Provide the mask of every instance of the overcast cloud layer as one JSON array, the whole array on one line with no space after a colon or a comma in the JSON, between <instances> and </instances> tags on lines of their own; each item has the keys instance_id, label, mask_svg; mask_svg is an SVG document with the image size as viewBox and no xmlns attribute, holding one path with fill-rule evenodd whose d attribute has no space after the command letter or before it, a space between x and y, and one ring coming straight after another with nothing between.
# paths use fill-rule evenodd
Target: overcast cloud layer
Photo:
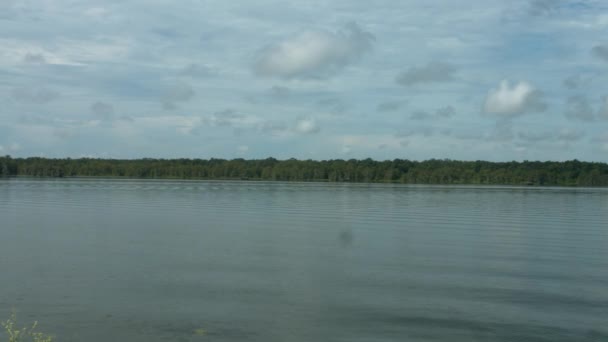
<instances>
[{"instance_id":1,"label":"overcast cloud layer","mask_svg":"<svg viewBox=\"0 0 608 342\"><path fill-rule=\"evenodd\" d=\"M0 153L18 156L135 158L139 157L244 158L331 158L418 159L441 158L476 160L608 160L608 2L600 0L430 1L282 1L260 0L255 2L130 0L121 1L35 0L0 0Z\"/></svg>"}]
</instances>

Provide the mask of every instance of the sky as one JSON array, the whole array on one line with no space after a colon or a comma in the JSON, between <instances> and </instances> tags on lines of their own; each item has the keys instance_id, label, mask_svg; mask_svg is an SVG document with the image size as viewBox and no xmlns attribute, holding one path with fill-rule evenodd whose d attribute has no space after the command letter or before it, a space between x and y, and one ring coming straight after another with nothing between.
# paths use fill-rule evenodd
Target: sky
<instances>
[{"instance_id":1,"label":"sky","mask_svg":"<svg viewBox=\"0 0 608 342\"><path fill-rule=\"evenodd\" d=\"M608 161L608 1L520 0L321 1L94 0L0 0L0 154L15 156L122 158L252 158L345 159L356 158L425 160L429 158L502 161L519 160L565 160Z\"/></svg>"}]
</instances>

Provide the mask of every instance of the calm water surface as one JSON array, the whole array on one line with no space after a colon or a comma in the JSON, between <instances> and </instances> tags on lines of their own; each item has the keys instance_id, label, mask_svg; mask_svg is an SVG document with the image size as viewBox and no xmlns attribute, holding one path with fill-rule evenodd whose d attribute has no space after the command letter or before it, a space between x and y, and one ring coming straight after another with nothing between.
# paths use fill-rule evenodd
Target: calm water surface
<instances>
[{"instance_id":1,"label":"calm water surface","mask_svg":"<svg viewBox=\"0 0 608 342\"><path fill-rule=\"evenodd\" d=\"M42 329L53 333L59 341L515 341L523 342L608 341L608 189L413 186L293 183L109 180L44 180L0 179L0 318L5 319L14 307L22 322L40 320Z\"/></svg>"}]
</instances>

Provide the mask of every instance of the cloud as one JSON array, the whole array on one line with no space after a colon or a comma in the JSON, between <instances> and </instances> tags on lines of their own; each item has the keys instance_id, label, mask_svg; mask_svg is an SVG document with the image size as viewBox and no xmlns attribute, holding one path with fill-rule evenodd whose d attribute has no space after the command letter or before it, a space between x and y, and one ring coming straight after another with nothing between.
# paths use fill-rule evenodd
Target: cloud
<instances>
[{"instance_id":1,"label":"cloud","mask_svg":"<svg viewBox=\"0 0 608 342\"><path fill-rule=\"evenodd\" d=\"M284 133L288 130L288 126L284 122L272 121L266 121L259 124L258 123L257 129L264 134L267 134L272 136L276 136L280 135Z\"/></svg>"},{"instance_id":2,"label":"cloud","mask_svg":"<svg viewBox=\"0 0 608 342\"><path fill-rule=\"evenodd\" d=\"M564 128L558 131L536 131L519 132L518 135L519 139L530 144L548 141L558 141L566 143L576 142L584 138L585 134L583 130L571 128Z\"/></svg>"},{"instance_id":3,"label":"cloud","mask_svg":"<svg viewBox=\"0 0 608 342\"><path fill-rule=\"evenodd\" d=\"M135 118L134 122L136 126L146 131L155 132L159 132L162 130L170 129L182 135L197 135L202 124L204 123L202 118L198 116L172 115L167 116L155 116L139 117ZM123 121L123 125L127 123L127 121Z\"/></svg>"},{"instance_id":4,"label":"cloud","mask_svg":"<svg viewBox=\"0 0 608 342\"><path fill-rule=\"evenodd\" d=\"M104 121L109 121L113 120L114 116L114 110L113 105L102 102L100 102L99 101L92 104L90 109L91 109L95 118Z\"/></svg>"},{"instance_id":5,"label":"cloud","mask_svg":"<svg viewBox=\"0 0 608 342\"><path fill-rule=\"evenodd\" d=\"M343 143L331 140L342 134L384 134L390 138L369 141L368 147L348 141L355 157L399 158L399 141L409 141L408 158L438 158L510 160L520 158L562 160L572 158L607 161L608 155L599 153L590 139L603 132L608 124L608 104L601 96L608 95L599 82L607 75L599 67L608 65L601 55L608 45L605 35L608 19L602 0L576 0L495 2L476 12L462 6L462 2L389 2L376 6L350 1L327 2L320 6L292 2L282 7L240 3L237 10L230 3L214 5L215 20L199 20L202 7L180 4L168 9L153 0L145 13L134 11L131 1L79 2L57 9L58 0L0 0L0 18L11 12L12 21L0 20L7 30L0 40L0 142L5 148L15 140L25 146L19 154L44 153L74 156L114 151L116 157L235 156L237 145L250 145L252 155L264 155L326 158L335 158ZM529 95L498 101L493 113L485 114L486 95L504 79L509 79L509 91L523 80L544 93L541 103L550 106L542 113L531 114ZM568 96L581 95L587 98L595 119L589 123L575 116L575 121L564 116ZM355 19L360 25L360 32L334 24ZM21 116L44 117L49 123L25 123ZM514 129L493 127L497 121L511 121ZM525 156L511 152L516 145L530 148ZM411 137L396 138L393 133L411 128ZM36 129L45 130L49 143L39 139ZM444 65L447 72L433 74L432 67ZM506 22L503 12L512 10L513 16ZM541 140L548 131L554 135L550 140ZM420 121L409 119L421 110ZM125 27L139 28L124 35ZM374 33L376 39L363 35L364 31ZM206 143L203 151L193 142ZM183 136L187 133L198 133L199 137ZM301 133L319 129L315 135ZM162 111L161 105L177 110ZM67 142L56 139L72 136ZM579 50L567 49L574 43ZM167 120L153 121L161 115ZM130 149L111 149L129 145Z\"/></svg>"},{"instance_id":6,"label":"cloud","mask_svg":"<svg viewBox=\"0 0 608 342\"><path fill-rule=\"evenodd\" d=\"M565 116L570 119L590 122L595 120L595 115L594 111L587 98L587 97L576 95L577 96L572 96L567 99L565 109Z\"/></svg>"},{"instance_id":7,"label":"cloud","mask_svg":"<svg viewBox=\"0 0 608 342\"><path fill-rule=\"evenodd\" d=\"M410 115L410 119L413 120L426 120L431 118L432 117L428 112L421 110L419 110L414 112Z\"/></svg>"},{"instance_id":8,"label":"cloud","mask_svg":"<svg viewBox=\"0 0 608 342\"><path fill-rule=\"evenodd\" d=\"M320 131L320 127L315 120L316 119L310 118L298 118L296 121L295 125L294 130L299 133L306 134L318 133Z\"/></svg>"},{"instance_id":9,"label":"cloud","mask_svg":"<svg viewBox=\"0 0 608 342\"><path fill-rule=\"evenodd\" d=\"M573 75L564 79L562 83L564 87L565 87L572 90L578 89L582 87L587 86L591 83L591 78L589 77L584 77L581 75Z\"/></svg>"},{"instance_id":10,"label":"cloud","mask_svg":"<svg viewBox=\"0 0 608 342\"><path fill-rule=\"evenodd\" d=\"M433 128L429 126L422 126L424 127L419 127L411 128L399 131L394 136L397 138L405 138L415 136L421 136L428 137L433 135Z\"/></svg>"},{"instance_id":11,"label":"cloud","mask_svg":"<svg viewBox=\"0 0 608 342\"><path fill-rule=\"evenodd\" d=\"M422 110L414 111L410 116L410 120L419 120L440 119L444 119L452 117L455 113L455 108L450 105L439 108L432 113Z\"/></svg>"},{"instance_id":12,"label":"cloud","mask_svg":"<svg viewBox=\"0 0 608 342\"><path fill-rule=\"evenodd\" d=\"M340 152L343 154L350 154L352 151L352 146L347 144L341 146Z\"/></svg>"},{"instance_id":13,"label":"cloud","mask_svg":"<svg viewBox=\"0 0 608 342\"><path fill-rule=\"evenodd\" d=\"M582 139L585 135L585 133L583 130L568 128L564 128L559 132L558 137L557 135L558 140L570 142L578 141Z\"/></svg>"},{"instance_id":14,"label":"cloud","mask_svg":"<svg viewBox=\"0 0 608 342\"><path fill-rule=\"evenodd\" d=\"M384 102L377 105L376 111L381 112L391 112L396 111L403 107L403 106L407 104L407 101L395 101L393 102Z\"/></svg>"},{"instance_id":15,"label":"cloud","mask_svg":"<svg viewBox=\"0 0 608 342\"><path fill-rule=\"evenodd\" d=\"M91 7L93 8L89 8L84 11L84 15L92 18L99 19L103 18L109 15L110 12L105 8L101 7Z\"/></svg>"},{"instance_id":16,"label":"cloud","mask_svg":"<svg viewBox=\"0 0 608 342\"><path fill-rule=\"evenodd\" d=\"M17 152L22 149L21 145L18 143L13 142L7 146L0 145L0 156L3 156L4 154L8 154Z\"/></svg>"},{"instance_id":17,"label":"cloud","mask_svg":"<svg viewBox=\"0 0 608 342\"><path fill-rule=\"evenodd\" d=\"M345 113L348 108L348 106L341 100L337 98L326 98L318 101L317 100L317 105L320 107L324 108L331 112L333 114L339 115Z\"/></svg>"},{"instance_id":18,"label":"cloud","mask_svg":"<svg viewBox=\"0 0 608 342\"><path fill-rule=\"evenodd\" d=\"M52 119L47 116L23 114L19 116L18 123L25 125L50 125L53 121Z\"/></svg>"},{"instance_id":19,"label":"cloud","mask_svg":"<svg viewBox=\"0 0 608 342\"><path fill-rule=\"evenodd\" d=\"M503 80L497 88L490 90L485 100L483 110L486 114L490 114L506 118L524 114L530 112L544 112L548 107L544 101L542 92L538 90L526 82L519 82L511 86L508 80Z\"/></svg>"},{"instance_id":20,"label":"cloud","mask_svg":"<svg viewBox=\"0 0 608 342\"><path fill-rule=\"evenodd\" d=\"M241 145L237 147L237 153L240 154L245 154L250 150L249 146L245 145Z\"/></svg>"},{"instance_id":21,"label":"cloud","mask_svg":"<svg viewBox=\"0 0 608 342\"><path fill-rule=\"evenodd\" d=\"M131 116L125 115L123 115L118 118L118 121L120 121L124 123L133 123L135 121Z\"/></svg>"},{"instance_id":22,"label":"cloud","mask_svg":"<svg viewBox=\"0 0 608 342\"><path fill-rule=\"evenodd\" d=\"M238 113L232 109L224 109L226 110L219 111L214 113L209 121L214 126L227 127L231 127L239 125L245 117L245 115Z\"/></svg>"},{"instance_id":23,"label":"cloud","mask_svg":"<svg viewBox=\"0 0 608 342\"><path fill-rule=\"evenodd\" d=\"M12 97L17 101L26 103L43 104L50 102L58 98L60 94L54 90L43 87L19 87L13 89L12 93Z\"/></svg>"},{"instance_id":24,"label":"cloud","mask_svg":"<svg viewBox=\"0 0 608 342\"><path fill-rule=\"evenodd\" d=\"M530 131L526 132L519 132L518 135L519 138L527 142L537 142L551 140L554 136L553 132L548 131L542 132L533 132Z\"/></svg>"},{"instance_id":25,"label":"cloud","mask_svg":"<svg viewBox=\"0 0 608 342\"><path fill-rule=\"evenodd\" d=\"M456 69L455 67L449 64L441 62L431 62L423 67L413 67L399 74L396 78L396 82L404 86L413 86L418 84L433 83L448 82L453 80Z\"/></svg>"},{"instance_id":26,"label":"cloud","mask_svg":"<svg viewBox=\"0 0 608 342\"><path fill-rule=\"evenodd\" d=\"M171 86L166 89L162 98L163 108L167 110L175 109L177 106L176 104L180 102L186 102L190 100L195 94L193 88L189 85L185 83L179 83Z\"/></svg>"},{"instance_id":27,"label":"cloud","mask_svg":"<svg viewBox=\"0 0 608 342\"><path fill-rule=\"evenodd\" d=\"M547 141L556 142L570 143L578 141L585 137L585 131L580 129L570 128L564 128L558 131L531 131L519 132L518 135L519 139L531 145L536 143L547 142Z\"/></svg>"},{"instance_id":28,"label":"cloud","mask_svg":"<svg viewBox=\"0 0 608 342\"><path fill-rule=\"evenodd\" d=\"M253 67L255 73L260 76L284 78L289 79L325 78L348 65L372 49L374 38L371 33L363 31L358 25L353 23L347 26L342 30L335 32L331 32L323 30L308 30L265 48L259 53Z\"/></svg>"},{"instance_id":29,"label":"cloud","mask_svg":"<svg viewBox=\"0 0 608 342\"><path fill-rule=\"evenodd\" d=\"M0 1L0 20L3 19L13 19L17 14L17 5L16 7L17 1L15 0L4 0Z\"/></svg>"},{"instance_id":30,"label":"cloud","mask_svg":"<svg viewBox=\"0 0 608 342\"><path fill-rule=\"evenodd\" d=\"M497 121L493 130L490 134L486 136L486 140L498 142L505 142L512 141L514 137L513 129L513 125L511 121L507 120L501 120Z\"/></svg>"},{"instance_id":31,"label":"cloud","mask_svg":"<svg viewBox=\"0 0 608 342\"><path fill-rule=\"evenodd\" d=\"M165 39L174 40L183 37L183 34L177 30L173 28L169 27L158 27L150 30L150 33L151 32Z\"/></svg>"},{"instance_id":32,"label":"cloud","mask_svg":"<svg viewBox=\"0 0 608 342\"><path fill-rule=\"evenodd\" d=\"M291 92L291 91L288 87L280 86L274 86L270 88L270 92L273 97L278 98L285 98L290 96Z\"/></svg>"},{"instance_id":33,"label":"cloud","mask_svg":"<svg viewBox=\"0 0 608 342\"><path fill-rule=\"evenodd\" d=\"M605 151L608 152L608 132L605 133L596 135L596 136L591 139L591 141L595 143L599 143L601 148Z\"/></svg>"},{"instance_id":34,"label":"cloud","mask_svg":"<svg viewBox=\"0 0 608 342\"><path fill-rule=\"evenodd\" d=\"M77 131L74 129L70 127L56 127L52 129L52 136L64 140L72 138L77 135Z\"/></svg>"},{"instance_id":35,"label":"cloud","mask_svg":"<svg viewBox=\"0 0 608 342\"><path fill-rule=\"evenodd\" d=\"M539 16L551 14L557 10L561 4L562 0L530 0L529 3L528 14L535 16Z\"/></svg>"},{"instance_id":36,"label":"cloud","mask_svg":"<svg viewBox=\"0 0 608 342\"><path fill-rule=\"evenodd\" d=\"M602 99L602 104L598 113L598 117L601 119L608 120L608 96L604 96Z\"/></svg>"},{"instance_id":37,"label":"cloud","mask_svg":"<svg viewBox=\"0 0 608 342\"><path fill-rule=\"evenodd\" d=\"M209 66L196 64L193 63L181 69L178 74L180 76L195 78L206 78L218 75L217 74L217 70Z\"/></svg>"},{"instance_id":38,"label":"cloud","mask_svg":"<svg viewBox=\"0 0 608 342\"><path fill-rule=\"evenodd\" d=\"M577 29L592 30L602 30L608 26L608 14L604 13L600 10L591 15L581 16L577 18L572 18L564 23L565 26Z\"/></svg>"},{"instance_id":39,"label":"cloud","mask_svg":"<svg viewBox=\"0 0 608 342\"><path fill-rule=\"evenodd\" d=\"M23 114L19 116L17 127L22 137L38 144L43 144L55 142L59 140L65 140L79 135L85 129L88 133L93 132L99 126L100 120L72 118L64 118L53 115L33 115Z\"/></svg>"},{"instance_id":40,"label":"cloud","mask_svg":"<svg viewBox=\"0 0 608 342\"><path fill-rule=\"evenodd\" d=\"M442 36L440 37L429 37L426 41L426 46L430 48L443 50L448 51L452 51L465 48L467 47L467 42L461 38L453 36Z\"/></svg>"},{"instance_id":41,"label":"cloud","mask_svg":"<svg viewBox=\"0 0 608 342\"><path fill-rule=\"evenodd\" d=\"M436 110L435 115L439 117L443 117L447 118L451 117L455 115L455 109L453 106L449 105L448 106L442 107Z\"/></svg>"},{"instance_id":42,"label":"cloud","mask_svg":"<svg viewBox=\"0 0 608 342\"><path fill-rule=\"evenodd\" d=\"M44 55L40 53L35 54L33 53L28 53L22 58L23 63L30 64L39 64L37 65L45 64L47 63L46 59Z\"/></svg>"},{"instance_id":43,"label":"cloud","mask_svg":"<svg viewBox=\"0 0 608 342\"><path fill-rule=\"evenodd\" d=\"M596 57L601 59L605 61L608 61L608 44L602 44L594 46L591 50L592 54Z\"/></svg>"},{"instance_id":44,"label":"cloud","mask_svg":"<svg viewBox=\"0 0 608 342\"><path fill-rule=\"evenodd\" d=\"M461 130L455 131L454 132L450 129L446 129L441 132L441 133L446 136L450 136L456 139L461 140L480 140L484 138L484 134L482 132L478 131Z\"/></svg>"}]
</instances>

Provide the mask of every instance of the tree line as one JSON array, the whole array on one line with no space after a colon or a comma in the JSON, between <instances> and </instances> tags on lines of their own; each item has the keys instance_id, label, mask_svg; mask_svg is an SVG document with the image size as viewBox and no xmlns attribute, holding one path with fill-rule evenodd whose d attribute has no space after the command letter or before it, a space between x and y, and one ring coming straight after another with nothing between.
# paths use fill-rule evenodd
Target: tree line
<instances>
[{"instance_id":1,"label":"tree line","mask_svg":"<svg viewBox=\"0 0 608 342\"><path fill-rule=\"evenodd\" d=\"M608 186L608 163L586 162L575 160L561 162L547 161L499 162L434 159L423 161L416 161L401 159L378 161L370 159L328 160L279 160L272 158L250 160L240 159L153 159L149 158L128 160L112 159L78 158L53 159L36 157L28 158L13 158L6 156L0 158L0 176L63 177L121 177L144 178L205 179L228 179L251 180L352 182L386 182L412 184L481 184L514 185L579 186Z\"/></svg>"}]
</instances>

